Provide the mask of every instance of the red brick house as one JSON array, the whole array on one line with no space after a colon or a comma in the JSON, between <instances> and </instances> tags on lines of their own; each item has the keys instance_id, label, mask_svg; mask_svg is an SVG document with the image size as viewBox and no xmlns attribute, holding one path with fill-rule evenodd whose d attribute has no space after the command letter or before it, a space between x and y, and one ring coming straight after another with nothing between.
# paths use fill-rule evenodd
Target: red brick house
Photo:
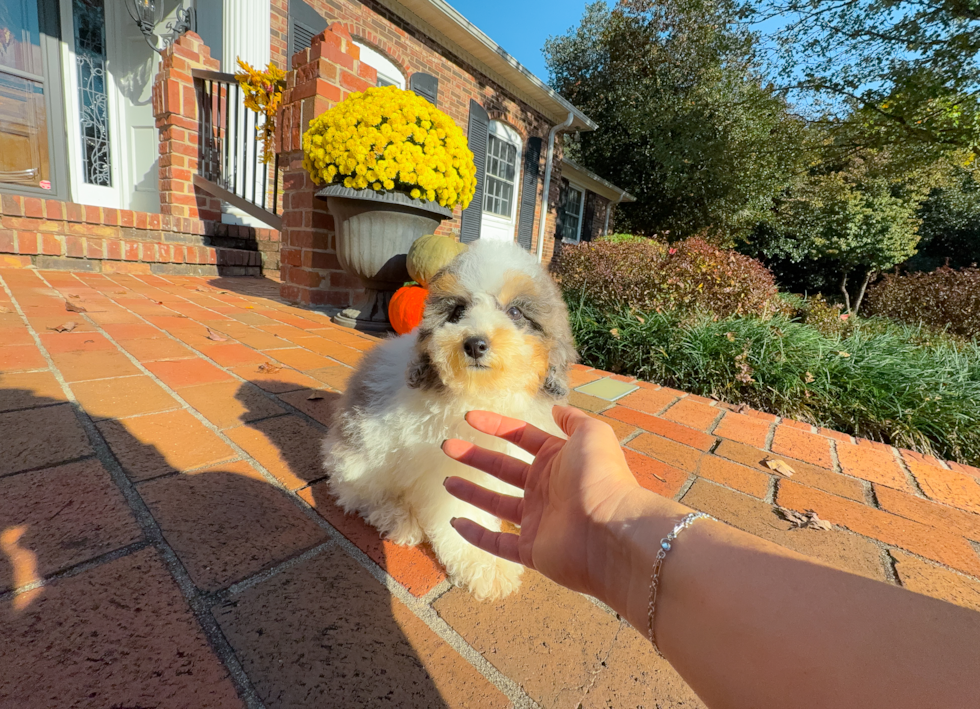
<instances>
[{"instance_id":1,"label":"red brick house","mask_svg":"<svg viewBox=\"0 0 980 709\"><path fill-rule=\"evenodd\" d=\"M514 240L549 262L560 242L587 240L609 230L615 204L633 197L562 157L562 134L596 128L595 124L527 70L443 0L228 0L198 4L197 33L186 33L156 61L142 58L142 95L128 97L139 108L126 106L123 46L132 34L120 0L29 0L26 15L0 20L20 30L20 55L33 61L27 73L44 92L46 128L31 127L29 89L15 85L26 73L10 52L0 49L0 144L0 167L0 264L111 271L257 274L281 269L283 296L310 305L347 306L355 284L340 270L332 251L332 221L298 167L298 139L311 118L351 92L390 83L419 93L453 118L466 132L477 160L479 191L471 206L445 222L439 230L468 242L479 238ZM109 145L122 158L112 165L112 180L124 187L96 189L71 158L93 161L66 116L78 114L76 91L85 41L78 26L93 6L107 21L101 47L88 52L103 62L107 83L118 85L106 95L117 104L111 129L139 147L141 183L127 173L125 142ZM259 66L270 60L291 71L280 117L276 165L258 165L248 123L242 124L230 71L237 56ZM151 170L145 152L148 138L158 147ZM66 151L55 123L69 125ZM153 118L152 130L145 130L147 110ZM60 25L51 17L60 9Z\"/></svg>"}]
</instances>

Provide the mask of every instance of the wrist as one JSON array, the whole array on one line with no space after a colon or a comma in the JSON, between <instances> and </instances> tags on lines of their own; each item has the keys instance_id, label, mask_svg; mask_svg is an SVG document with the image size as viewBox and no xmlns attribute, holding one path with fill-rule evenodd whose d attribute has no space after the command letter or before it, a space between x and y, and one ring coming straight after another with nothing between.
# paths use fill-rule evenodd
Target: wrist
<instances>
[{"instance_id":1,"label":"wrist","mask_svg":"<svg viewBox=\"0 0 980 709\"><path fill-rule=\"evenodd\" d=\"M595 515L593 521L592 548L588 550L590 565L590 593L610 606L638 628L643 628L650 590L650 582L659 542L690 509L680 504L637 486L627 491L611 506Z\"/></svg>"}]
</instances>

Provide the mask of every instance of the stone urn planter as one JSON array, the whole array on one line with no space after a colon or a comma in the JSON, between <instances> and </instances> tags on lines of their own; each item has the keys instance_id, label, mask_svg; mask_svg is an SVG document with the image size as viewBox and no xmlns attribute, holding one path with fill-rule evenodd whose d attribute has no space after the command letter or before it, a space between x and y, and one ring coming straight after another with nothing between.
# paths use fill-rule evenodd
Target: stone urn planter
<instances>
[{"instance_id":1,"label":"stone urn planter","mask_svg":"<svg viewBox=\"0 0 980 709\"><path fill-rule=\"evenodd\" d=\"M341 185L330 185L316 192L317 197L325 199L335 222L337 257L345 271L359 279L365 291L353 306L334 316L333 323L366 332L386 332L392 330L388 317L388 304L395 291L410 280L406 265L407 254L413 242L425 234L433 233L441 221L452 216L451 210L430 202L424 202L396 192L382 193L345 187Z\"/></svg>"}]
</instances>

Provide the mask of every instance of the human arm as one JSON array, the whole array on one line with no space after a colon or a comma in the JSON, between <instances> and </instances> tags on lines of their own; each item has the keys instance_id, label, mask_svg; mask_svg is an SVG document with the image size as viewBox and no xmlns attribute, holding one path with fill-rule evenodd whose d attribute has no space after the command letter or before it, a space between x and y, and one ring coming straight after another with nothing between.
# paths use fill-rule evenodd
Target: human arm
<instances>
[{"instance_id":1,"label":"human arm","mask_svg":"<svg viewBox=\"0 0 980 709\"><path fill-rule=\"evenodd\" d=\"M662 567L654 627L660 650L709 707L976 707L980 688L980 614L838 570L717 522L700 520L678 536ZM481 548L534 568L561 584L605 601L646 636L651 574L659 542L690 509L641 488L631 474L613 432L605 425L572 408L556 407L556 419L569 438L563 441L522 422L483 412L472 412L466 420L478 430L507 439L536 456L531 465L457 440L444 444L446 454L525 489L524 500L492 493L455 477L446 480L446 488L454 495L521 526L520 535L492 533L462 518L453 524L464 537Z\"/></svg>"}]
</instances>

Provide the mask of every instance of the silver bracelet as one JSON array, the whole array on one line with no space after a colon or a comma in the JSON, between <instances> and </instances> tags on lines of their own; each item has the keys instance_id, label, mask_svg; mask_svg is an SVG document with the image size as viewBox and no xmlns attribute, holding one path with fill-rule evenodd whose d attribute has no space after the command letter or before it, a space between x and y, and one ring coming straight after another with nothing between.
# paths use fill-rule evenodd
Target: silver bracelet
<instances>
[{"instance_id":1,"label":"silver bracelet","mask_svg":"<svg viewBox=\"0 0 980 709\"><path fill-rule=\"evenodd\" d=\"M671 548L671 544L683 530L687 528L700 519L715 520L710 515L700 512L692 512L680 520L666 537L661 540L659 549L653 567L650 597L648 609L648 631L649 639L656 653L663 659L663 655L657 644L654 629L654 621L657 597L660 579L660 574L664 559Z\"/></svg>"}]
</instances>

